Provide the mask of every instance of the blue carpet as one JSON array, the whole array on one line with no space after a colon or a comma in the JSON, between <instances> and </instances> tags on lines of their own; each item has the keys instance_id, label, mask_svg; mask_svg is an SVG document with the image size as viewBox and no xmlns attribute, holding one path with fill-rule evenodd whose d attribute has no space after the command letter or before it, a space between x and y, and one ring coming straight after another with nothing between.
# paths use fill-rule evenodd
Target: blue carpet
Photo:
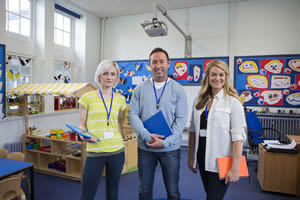
<instances>
[{"instance_id":1,"label":"blue carpet","mask_svg":"<svg viewBox=\"0 0 300 200\"><path fill-rule=\"evenodd\" d=\"M80 182L48 175L37 173L35 173L35 200L79 200L81 193L81 186ZM275 200L299 200L299 198L293 196L269 192L262 192L262 191L257 179L257 172L253 172L257 165L253 163L249 165L249 171L251 178L251 182L247 179L242 179L236 183L231 183L225 196L224 200ZM182 200L197 200L206 198L200 176L199 174L194 174L187 168L187 153L186 149L183 149L181 158L180 181L179 186L181 194ZM119 191L119 200L138 200L138 185L139 187L138 171L122 175L121 177ZM161 200L166 199L167 196L163 182L161 169L158 167L155 174L155 179L153 191L153 198L156 200ZM95 200L105 200L105 179L101 179Z\"/></svg>"},{"instance_id":2,"label":"blue carpet","mask_svg":"<svg viewBox=\"0 0 300 200\"><path fill-rule=\"evenodd\" d=\"M159 198L157 199L152 199L155 200L167 200L167 198ZM182 198L179 200L192 200L190 199L182 199Z\"/></svg>"}]
</instances>

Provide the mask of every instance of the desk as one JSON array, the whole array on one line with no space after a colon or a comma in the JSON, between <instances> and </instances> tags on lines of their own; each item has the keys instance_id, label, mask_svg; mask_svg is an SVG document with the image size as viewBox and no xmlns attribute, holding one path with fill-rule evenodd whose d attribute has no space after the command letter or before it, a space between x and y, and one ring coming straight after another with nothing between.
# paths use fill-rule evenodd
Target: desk
<instances>
[{"instance_id":1,"label":"desk","mask_svg":"<svg viewBox=\"0 0 300 200\"><path fill-rule=\"evenodd\" d=\"M33 164L31 163L14 160L7 159L3 158L0 158L0 167L1 165L0 172L0 179L3 179L11 175L16 174L25 170L28 169L30 170L31 178L31 199L34 200L34 181Z\"/></svg>"},{"instance_id":2,"label":"desk","mask_svg":"<svg viewBox=\"0 0 300 200\"><path fill-rule=\"evenodd\" d=\"M297 176L297 180L296 191L296 195L300 197L300 152L296 155L298 155L298 162L297 169L298 167ZM291 139L290 140L294 139L298 147L298 150L300 150L300 137L299 135L295 136L297 135L287 135L287 138ZM300 131L300 127L298 127L299 132Z\"/></svg>"},{"instance_id":3,"label":"desk","mask_svg":"<svg viewBox=\"0 0 300 200\"><path fill-rule=\"evenodd\" d=\"M300 196L300 153L296 154L280 153L268 152L260 143L259 148L258 171L257 177L258 175L258 180L263 191L268 191L284 193Z\"/></svg>"},{"instance_id":4,"label":"desk","mask_svg":"<svg viewBox=\"0 0 300 200\"><path fill-rule=\"evenodd\" d=\"M299 136L297 135L286 135L288 139L289 137L290 140L294 139L297 145L300 145L300 134ZM300 126L298 129L300 130Z\"/></svg>"}]
</instances>

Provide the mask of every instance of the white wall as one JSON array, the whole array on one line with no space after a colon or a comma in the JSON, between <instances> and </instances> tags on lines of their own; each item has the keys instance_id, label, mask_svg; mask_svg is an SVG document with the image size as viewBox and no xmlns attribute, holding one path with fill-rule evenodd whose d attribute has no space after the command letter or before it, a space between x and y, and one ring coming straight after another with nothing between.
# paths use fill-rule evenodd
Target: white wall
<instances>
[{"instance_id":1,"label":"white wall","mask_svg":"<svg viewBox=\"0 0 300 200\"><path fill-rule=\"evenodd\" d=\"M104 57L116 60L147 59L151 50L154 48L159 46L167 50L171 58L177 58L184 57L184 37L168 22L169 21L158 12L158 19L167 22L169 30L168 35L163 37L154 37L152 38L147 36L140 24L146 20L151 20L153 16L151 12L148 14L108 18L105 25L104 46ZM227 50L228 42L228 5L219 5L169 11L167 12L186 33L191 33L193 38L193 57L216 56L223 56L228 54ZM189 17L188 21L186 15L190 16Z\"/></svg>"},{"instance_id":2,"label":"white wall","mask_svg":"<svg viewBox=\"0 0 300 200\"><path fill-rule=\"evenodd\" d=\"M300 0L250 0L239 3L212 5L194 8L169 11L167 12L176 22L180 27L188 33L191 32L193 39L192 51L193 57L226 56L231 56L230 69L233 73L233 62L232 60L234 56L282 54L300 54L300 23L299 25L300 13L298 11L300 4ZM152 13L130 16L116 17L107 19L105 26L104 58L110 58L116 60L147 59L150 52L153 48L159 46L167 50L171 58L180 58L184 57L184 41L182 37L163 16L158 15L159 20L167 22L169 26L169 35L164 37L152 38L148 37L140 25L145 20L151 20ZM192 104L193 100L200 88L196 86L185 87L184 87L188 95L189 112L187 116L190 116ZM271 111L278 110L273 108ZM300 113L299 108L296 112Z\"/></svg>"},{"instance_id":3,"label":"white wall","mask_svg":"<svg viewBox=\"0 0 300 200\"><path fill-rule=\"evenodd\" d=\"M86 55L87 59L85 61L85 68L87 68L85 77L83 78L86 80L90 80L93 85L95 85L94 82L94 75L100 61L100 49L101 29L101 23L99 18L95 18L92 14L86 14L86 19L87 17L86 24L86 46L85 51L86 49Z\"/></svg>"},{"instance_id":4,"label":"white wall","mask_svg":"<svg viewBox=\"0 0 300 200\"><path fill-rule=\"evenodd\" d=\"M168 13L184 31L193 35L193 57L222 56L231 56L230 68L233 72L233 64L232 57L240 55L292 54L300 54L300 26L299 22L300 14L298 10L300 6L300 0L251 0L240 3L212 5L194 8L168 11ZM34 56L35 60L34 81L39 82L51 81L54 59L71 60L74 71L74 82L93 82L93 74L100 60L100 48L101 22L99 18L72 4L67 0L59 0L63 4L75 9L83 15L82 19L75 22L76 31L74 48L71 52L64 48L60 49L53 45L53 6L54 0L37 0L38 17L37 21L38 33L32 40L25 40L19 37L11 36L5 32L5 0L0 2L0 42L7 45L7 50L22 54ZM140 25L144 20L151 20L153 13L147 13L142 15L138 15L108 18L105 22L103 59L108 58L115 60L146 59L153 48L159 46L167 50L172 58L184 58L184 43L183 36L162 16L158 13L158 18L168 23L169 27L169 35L165 37L153 38L148 37ZM10 120L0 121L0 148L7 142L17 141L25 131L23 118L17 118ZM70 113L65 113L58 115L49 115L39 116L30 121L31 125L36 124L40 129L63 128L65 122L78 123L78 114ZM192 102L200 88L196 86L184 87L189 97L189 116ZM300 113L299 108L296 112Z\"/></svg>"},{"instance_id":5,"label":"white wall","mask_svg":"<svg viewBox=\"0 0 300 200\"><path fill-rule=\"evenodd\" d=\"M54 6L55 0L36 0L36 5L33 10L36 10L35 33L31 39L14 34L7 33L5 30L5 1L0 0L0 43L5 44L7 51L30 56L34 58L33 78L32 82L53 82L54 68L54 60L70 61L73 69L73 78L74 82L89 82L94 84L93 75L100 59L100 45L101 23L101 19L81 8L74 5L67 0L56 0L66 7L74 10L83 15L80 20L76 19L74 28L76 31L74 38L74 48L66 48L54 45L54 33L53 29L54 23ZM78 111L65 112L48 114L40 114L36 116L31 116L29 123L30 126L35 125L40 129L47 131L52 128L53 129L61 128L65 129L65 123L70 123L75 125L79 125L79 116ZM13 117L9 119L0 120L0 149L6 143L18 141L25 132L24 117ZM53 109L53 104L48 106L47 110ZM49 97L53 101L53 97Z\"/></svg>"}]
</instances>

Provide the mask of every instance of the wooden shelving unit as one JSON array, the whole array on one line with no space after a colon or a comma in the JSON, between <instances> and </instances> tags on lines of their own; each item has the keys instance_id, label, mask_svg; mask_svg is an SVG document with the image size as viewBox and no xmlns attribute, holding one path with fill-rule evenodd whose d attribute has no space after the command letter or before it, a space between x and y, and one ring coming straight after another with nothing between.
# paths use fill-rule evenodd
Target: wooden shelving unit
<instances>
[{"instance_id":1,"label":"wooden shelving unit","mask_svg":"<svg viewBox=\"0 0 300 200\"><path fill-rule=\"evenodd\" d=\"M23 144L26 161L34 164L35 170L43 173L62 177L67 178L74 180L81 181L82 177L82 172L84 165L86 157L86 143L81 141L75 141L67 139L51 139L48 137L34 136L30 136L26 135ZM51 145L51 152L47 152L36 149L27 149L25 145L29 143L39 144L40 147L45 147L43 146ZM64 160L66 172L63 172L56 169L49 168L49 164L53 163L58 160ZM81 156L79 157L74 156L71 154L75 151L81 151ZM74 147L77 143L80 147L79 149Z\"/></svg>"},{"instance_id":2,"label":"wooden shelving unit","mask_svg":"<svg viewBox=\"0 0 300 200\"><path fill-rule=\"evenodd\" d=\"M37 95L30 95L28 96L13 96L6 98L6 106L7 116L21 116L25 114L26 110L26 104L27 106L29 116L31 114L36 114L43 113L45 109L45 101L43 96ZM27 104L24 103L26 102L25 98L27 98Z\"/></svg>"}]
</instances>

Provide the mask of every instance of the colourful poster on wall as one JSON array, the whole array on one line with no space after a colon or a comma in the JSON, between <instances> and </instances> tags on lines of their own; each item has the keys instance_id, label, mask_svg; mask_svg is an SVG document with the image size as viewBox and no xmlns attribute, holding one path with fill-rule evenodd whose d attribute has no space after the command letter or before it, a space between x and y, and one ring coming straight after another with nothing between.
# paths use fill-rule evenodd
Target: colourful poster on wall
<instances>
[{"instance_id":1,"label":"colourful poster on wall","mask_svg":"<svg viewBox=\"0 0 300 200\"><path fill-rule=\"evenodd\" d=\"M300 108L300 55L271 55L267 56L236 56L234 59L235 79L235 87L244 101L244 106L256 106L279 107L285 107Z\"/></svg>"},{"instance_id":2,"label":"colourful poster on wall","mask_svg":"<svg viewBox=\"0 0 300 200\"><path fill-rule=\"evenodd\" d=\"M5 97L6 95L6 91L5 82L6 84L5 78L6 80L5 71L5 45L1 44L0 45L0 120L4 118L5 117L6 101Z\"/></svg>"},{"instance_id":3,"label":"colourful poster on wall","mask_svg":"<svg viewBox=\"0 0 300 200\"><path fill-rule=\"evenodd\" d=\"M168 75L179 83L183 85L192 86L200 86L201 80L203 79L206 66L210 61L220 59L218 60L222 60L228 64L229 62L229 57L208 57L204 58L188 58L170 59L170 65ZM120 82L116 87L115 91L125 96L127 104L129 103L133 91L136 86L140 84L144 81L152 77L152 70L148 60L133 60L129 61L116 61L118 64L121 72L120 77Z\"/></svg>"}]
</instances>

